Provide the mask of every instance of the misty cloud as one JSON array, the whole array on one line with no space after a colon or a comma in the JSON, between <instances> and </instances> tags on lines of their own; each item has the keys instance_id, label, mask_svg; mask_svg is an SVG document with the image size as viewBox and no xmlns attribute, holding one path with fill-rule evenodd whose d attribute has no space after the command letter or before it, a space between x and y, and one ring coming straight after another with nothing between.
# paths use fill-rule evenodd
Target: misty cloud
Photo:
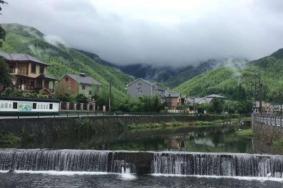
<instances>
[{"instance_id":1,"label":"misty cloud","mask_svg":"<svg viewBox=\"0 0 283 188\"><path fill-rule=\"evenodd\" d=\"M47 35L52 36L52 41L57 40L65 41L71 46L96 53L106 60L122 64L139 63L140 62L159 65L178 65L191 64L212 58L236 57L254 59L267 55L278 49L283 47L283 4L281 0L239 0L235 1L219 0L156 0L152 1L148 0L72 0L40 0L34 1L28 6L25 0L13 0L5 7L1 17L1 22L19 23L36 27Z\"/></svg>"}]
</instances>

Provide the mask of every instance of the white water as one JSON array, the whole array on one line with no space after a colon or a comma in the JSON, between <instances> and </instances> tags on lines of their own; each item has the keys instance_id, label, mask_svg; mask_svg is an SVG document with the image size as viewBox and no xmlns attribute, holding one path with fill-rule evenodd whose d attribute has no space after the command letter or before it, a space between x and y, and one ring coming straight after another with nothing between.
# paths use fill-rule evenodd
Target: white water
<instances>
[{"instance_id":1,"label":"white water","mask_svg":"<svg viewBox=\"0 0 283 188\"><path fill-rule=\"evenodd\" d=\"M128 181L133 180L137 178L132 172L131 174L131 169L127 167L123 167L125 168L122 168L122 173L120 175L120 179Z\"/></svg>"},{"instance_id":2,"label":"white water","mask_svg":"<svg viewBox=\"0 0 283 188\"><path fill-rule=\"evenodd\" d=\"M222 176L204 175L190 175L172 174L156 174L154 173L150 175L152 176L161 177L187 177L204 178L222 179L233 179L249 181L259 181L263 182L268 181L282 182L283 184L283 180L282 178L266 177L259 177L241 176Z\"/></svg>"}]
</instances>

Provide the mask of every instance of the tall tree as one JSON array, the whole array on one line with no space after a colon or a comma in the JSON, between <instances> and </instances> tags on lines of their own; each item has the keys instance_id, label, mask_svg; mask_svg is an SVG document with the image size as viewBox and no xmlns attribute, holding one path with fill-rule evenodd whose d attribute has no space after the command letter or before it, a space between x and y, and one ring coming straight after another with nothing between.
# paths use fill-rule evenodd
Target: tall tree
<instances>
[{"instance_id":1,"label":"tall tree","mask_svg":"<svg viewBox=\"0 0 283 188\"><path fill-rule=\"evenodd\" d=\"M2 45L5 39L6 33L5 31L1 26L0 24L0 47L2 47ZM0 13L2 10L2 5L6 3L4 0L0 0Z\"/></svg>"},{"instance_id":2,"label":"tall tree","mask_svg":"<svg viewBox=\"0 0 283 188\"><path fill-rule=\"evenodd\" d=\"M10 86L11 85L11 81L10 77L9 70L7 63L5 63L5 62L1 57L0 59L0 76L1 74L0 79L0 92L4 90L5 88Z\"/></svg>"},{"instance_id":3,"label":"tall tree","mask_svg":"<svg viewBox=\"0 0 283 188\"><path fill-rule=\"evenodd\" d=\"M11 85L11 81L9 73L9 69L7 65L3 59L1 57L0 59L0 88L0 92L6 88L7 87ZM3 42L5 39L6 32L5 31L0 24L0 47L2 47ZM2 10L2 5L6 3L4 0L0 0L0 13Z\"/></svg>"}]
</instances>

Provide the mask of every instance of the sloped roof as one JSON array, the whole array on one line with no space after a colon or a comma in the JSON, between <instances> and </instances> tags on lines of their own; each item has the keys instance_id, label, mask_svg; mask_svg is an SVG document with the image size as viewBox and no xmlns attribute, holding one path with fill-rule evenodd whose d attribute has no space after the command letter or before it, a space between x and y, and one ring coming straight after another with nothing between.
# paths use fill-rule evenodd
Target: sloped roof
<instances>
[{"instance_id":1,"label":"sloped roof","mask_svg":"<svg viewBox=\"0 0 283 188\"><path fill-rule=\"evenodd\" d=\"M5 60L12 61L20 61L18 62L22 61L24 62L29 61L34 62L40 64L47 65L47 64L41 61L34 57L27 54L14 53L10 54L6 53L7 52L0 51L0 56L4 58Z\"/></svg>"},{"instance_id":2,"label":"sloped roof","mask_svg":"<svg viewBox=\"0 0 283 188\"><path fill-rule=\"evenodd\" d=\"M38 78L51 80L57 80L57 79L49 75L46 75L42 74L37 77Z\"/></svg>"},{"instance_id":3,"label":"sloped roof","mask_svg":"<svg viewBox=\"0 0 283 188\"><path fill-rule=\"evenodd\" d=\"M165 96L168 97L172 97L173 98L182 96L179 94L181 93L169 91L166 91Z\"/></svg>"},{"instance_id":4,"label":"sloped roof","mask_svg":"<svg viewBox=\"0 0 283 188\"><path fill-rule=\"evenodd\" d=\"M206 98L226 98L224 96L216 94L213 94L206 96Z\"/></svg>"},{"instance_id":5,"label":"sloped roof","mask_svg":"<svg viewBox=\"0 0 283 188\"><path fill-rule=\"evenodd\" d=\"M68 76L75 80L76 81L81 84L92 85L101 85L101 83L100 82L96 80L91 77L87 76L83 76L74 74L67 74L67 76Z\"/></svg>"},{"instance_id":6,"label":"sloped roof","mask_svg":"<svg viewBox=\"0 0 283 188\"><path fill-rule=\"evenodd\" d=\"M141 81L147 83L149 85L153 86L156 84L154 83L153 83L144 79L140 78L137 79L129 83L128 82L128 86L129 86L133 84L138 81Z\"/></svg>"}]
</instances>

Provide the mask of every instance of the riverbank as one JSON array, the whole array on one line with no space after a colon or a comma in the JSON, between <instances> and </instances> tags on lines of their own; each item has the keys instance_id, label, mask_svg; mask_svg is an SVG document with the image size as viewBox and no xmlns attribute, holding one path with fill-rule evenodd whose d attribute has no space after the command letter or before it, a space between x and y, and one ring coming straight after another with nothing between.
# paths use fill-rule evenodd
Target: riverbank
<instances>
[{"instance_id":1,"label":"riverbank","mask_svg":"<svg viewBox=\"0 0 283 188\"><path fill-rule=\"evenodd\" d=\"M151 123L147 123L129 124L128 128L132 131L138 131L153 130L166 129L187 128L195 128L195 129L199 128L220 127L230 126L243 127L249 127L250 125L250 118L248 117L237 117L239 118L234 118L218 119L209 121L205 120L199 120L187 122L174 121L168 122Z\"/></svg>"},{"instance_id":2,"label":"riverbank","mask_svg":"<svg viewBox=\"0 0 283 188\"><path fill-rule=\"evenodd\" d=\"M160 135L163 135L170 130L176 129L176 132L184 130L188 131L197 127L205 129L211 127L215 127L228 126L232 125L231 122L238 122L239 126L240 119L236 120L235 118L230 119L226 116L142 116L112 116L110 117L90 117L78 118L30 119L0 120L0 147L5 148L60 148L95 149L105 149L109 143L110 144L121 141L136 140L133 136L133 132L137 132L136 135L142 136L144 130L149 130L150 135L157 131L153 138L160 138Z\"/></svg>"}]
</instances>

